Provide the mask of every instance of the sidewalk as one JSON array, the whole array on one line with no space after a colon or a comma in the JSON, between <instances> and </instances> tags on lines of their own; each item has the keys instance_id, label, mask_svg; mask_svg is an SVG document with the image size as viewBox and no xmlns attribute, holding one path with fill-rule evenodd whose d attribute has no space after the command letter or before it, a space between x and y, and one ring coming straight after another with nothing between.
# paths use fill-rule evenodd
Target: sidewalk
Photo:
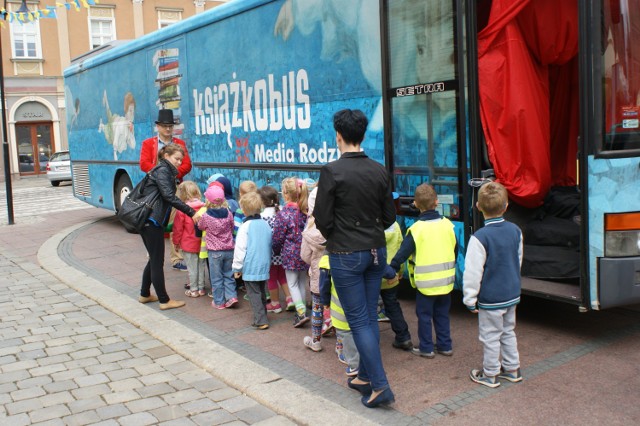
<instances>
[{"instance_id":1,"label":"sidewalk","mask_svg":"<svg viewBox=\"0 0 640 426\"><path fill-rule=\"evenodd\" d=\"M477 318L467 312L455 295L450 315L455 356L426 360L392 348L393 333L387 323L380 323L382 357L397 400L390 409L366 409L345 382L344 366L337 362L333 349L334 339L323 339L323 352L313 353L302 345L302 337L310 332L309 328L294 329L289 313L269 314L271 329L259 332L252 329L249 303L242 300L238 309L213 311L208 297L189 299L183 295L187 274L165 268L170 297L187 301L185 308L159 312L157 304L137 304L141 270L146 261L140 236L125 233L110 212L90 207L21 219L15 226L0 226L0 382L0 424L33 424L55 408L57 415L41 424L87 424L96 422L107 425L131 424L210 424L333 424L453 425L502 424L640 424L640 409L636 402L640 396L640 313L624 309L580 314L574 307L526 297L518 309L518 335L524 382L491 389L478 386L468 379L469 369L481 366L481 347L477 339ZM418 342L413 300L401 300L416 345ZM15 191L37 190L39 182L29 182ZM62 187L52 195L62 199L71 189ZM138 419L148 414L157 418L149 423ZM124 408L130 412L101 418ZM124 394L124 400L112 399L112 394ZM74 208L67 199L59 205ZM129 424L126 419L132 415L139 415ZM220 416L222 420L210 420L207 416ZM11 423L1 416L14 416Z\"/></svg>"}]
</instances>

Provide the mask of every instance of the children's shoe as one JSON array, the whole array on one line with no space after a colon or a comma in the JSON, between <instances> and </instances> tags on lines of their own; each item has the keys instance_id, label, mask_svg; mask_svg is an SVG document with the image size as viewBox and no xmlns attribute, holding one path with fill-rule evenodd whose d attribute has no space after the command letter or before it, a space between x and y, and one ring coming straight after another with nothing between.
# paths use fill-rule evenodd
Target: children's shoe
<instances>
[{"instance_id":1,"label":"children's shoe","mask_svg":"<svg viewBox=\"0 0 640 426\"><path fill-rule=\"evenodd\" d=\"M495 388L500 386L500 382L497 380L497 376L486 376L482 370L476 369L472 369L470 372L470 379L474 382L491 388Z\"/></svg>"},{"instance_id":2,"label":"children's shoe","mask_svg":"<svg viewBox=\"0 0 640 426\"><path fill-rule=\"evenodd\" d=\"M182 262L177 262L176 264L172 265L172 269L183 272L187 272L187 268L185 264Z\"/></svg>"},{"instance_id":3,"label":"children's shoe","mask_svg":"<svg viewBox=\"0 0 640 426\"><path fill-rule=\"evenodd\" d=\"M190 285L189 283L185 283L184 286L185 290L189 290L190 289Z\"/></svg>"},{"instance_id":4,"label":"children's shoe","mask_svg":"<svg viewBox=\"0 0 640 426\"><path fill-rule=\"evenodd\" d=\"M205 290L203 289L204 290L199 290L198 292L199 296L205 296L206 294Z\"/></svg>"},{"instance_id":5,"label":"children's shoe","mask_svg":"<svg viewBox=\"0 0 640 426\"><path fill-rule=\"evenodd\" d=\"M522 381L523 379L519 368L513 371L506 371L502 369L498 376L499 379L504 379L510 382L515 383Z\"/></svg>"},{"instance_id":6,"label":"children's shoe","mask_svg":"<svg viewBox=\"0 0 640 426\"><path fill-rule=\"evenodd\" d=\"M308 336L305 336L303 340L303 344L308 348L315 352L318 352L322 350L321 343L322 342L314 342L312 337Z\"/></svg>"},{"instance_id":7,"label":"children's shoe","mask_svg":"<svg viewBox=\"0 0 640 426\"><path fill-rule=\"evenodd\" d=\"M348 365L348 362L347 362L345 357L343 353L341 352L337 352L339 362L344 363L342 364Z\"/></svg>"},{"instance_id":8,"label":"children's shoe","mask_svg":"<svg viewBox=\"0 0 640 426\"><path fill-rule=\"evenodd\" d=\"M216 309L221 310L226 309L226 305L224 304L220 305L216 305L215 302L212 301L211 304L212 307Z\"/></svg>"},{"instance_id":9,"label":"children's shoe","mask_svg":"<svg viewBox=\"0 0 640 426\"><path fill-rule=\"evenodd\" d=\"M448 356L449 357L453 355L453 351L452 349L448 350L441 350L436 347L435 350L436 353L444 356Z\"/></svg>"},{"instance_id":10,"label":"children's shoe","mask_svg":"<svg viewBox=\"0 0 640 426\"><path fill-rule=\"evenodd\" d=\"M209 298L213 298L213 294L212 292L208 292L207 295Z\"/></svg>"},{"instance_id":11,"label":"children's shoe","mask_svg":"<svg viewBox=\"0 0 640 426\"><path fill-rule=\"evenodd\" d=\"M384 312L385 311L380 311L378 314L377 322L390 322L390 319L388 318Z\"/></svg>"},{"instance_id":12,"label":"children's shoe","mask_svg":"<svg viewBox=\"0 0 640 426\"><path fill-rule=\"evenodd\" d=\"M413 345L411 340L403 341L405 342L400 342L396 340L395 339L392 343L392 347L403 350L408 351L413 349Z\"/></svg>"},{"instance_id":13,"label":"children's shoe","mask_svg":"<svg viewBox=\"0 0 640 426\"><path fill-rule=\"evenodd\" d=\"M238 303L238 299L236 298L232 298L228 300L227 301L224 306L226 307L224 308L230 308L234 306Z\"/></svg>"},{"instance_id":14,"label":"children's shoe","mask_svg":"<svg viewBox=\"0 0 640 426\"><path fill-rule=\"evenodd\" d=\"M435 358L435 354L433 351L429 352L423 352L418 348L414 347L411 351L412 354L418 356L426 358L431 359Z\"/></svg>"},{"instance_id":15,"label":"children's shoe","mask_svg":"<svg viewBox=\"0 0 640 426\"><path fill-rule=\"evenodd\" d=\"M255 324L255 323L251 326L259 330L265 330L269 328L269 324Z\"/></svg>"},{"instance_id":16,"label":"children's shoe","mask_svg":"<svg viewBox=\"0 0 640 426\"><path fill-rule=\"evenodd\" d=\"M296 312L295 316L294 317L294 321L293 325L295 328L299 328L311 320L310 319L306 314L301 315Z\"/></svg>"},{"instance_id":17,"label":"children's shoe","mask_svg":"<svg viewBox=\"0 0 640 426\"><path fill-rule=\"evenodd\" d=\"M281 313L282 311L281 305L279 304L266 303L266 308L267 312L276 313Z\"/></svg>"},{"instance_id":18,"label":"children's shoe","mask_svg":"<svg viewBox=\"0 0 640 426\"><path fill-rule=\"evenodd\" d=\"M347 366L345 370L346 375L349 377L356 377L359 371L356 367L356 369L353 369L348 366Z\"/></svg>"},{"instance_id":19,"label":"children's shoe","mask_svg":"<svg viewBox=\"0 0 640 426\"><path fill-rule=\"evenodd\" d=\"M323 322L321 334L323 337L332 335L334 331L334 327L332 325L331 318L325 318Z\"/></svg>"},{"instance_id":20,"label":"children's shoe","mask_svg":"<svg viewBox=\"0 0 640 426\"><path fill-rule=\"evenodd\" d=\"M295 305L291 297L287 297L286 300L287 305L286 306L286 311L294 311L295 309Z\"/></svg>"},{"instance_id":21,"label":"children's shoe","mask_svg":"<svg viewBox=\"0 0 640 426\"><path fill-rule=\"evenodd\" d=\"M185 295L192 298L196 298L200 296L199 292L196 290L186 290L185 293Z\"/></svg>"}]
</instances>

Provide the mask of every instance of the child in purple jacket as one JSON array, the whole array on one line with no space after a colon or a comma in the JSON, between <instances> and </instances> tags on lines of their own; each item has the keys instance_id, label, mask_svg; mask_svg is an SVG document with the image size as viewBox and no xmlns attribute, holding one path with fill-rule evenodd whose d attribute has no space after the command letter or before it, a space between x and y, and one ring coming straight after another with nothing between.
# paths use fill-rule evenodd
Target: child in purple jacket
<instances>
[{"instance_id":1,"label":"child in purple jacket","mask_svg":"<svg viewBox=\"0 0 640 426\"><path fill-rule=\"evenodd\" d=\"M272 245L274 253L281 253L282 261L289 289L295 306L294 327L300 327L310 320L306 313L306 287L308 283L308 265L301 259L300 254L302 239L302 235L307 219L307 212L308 190L306 184L301 179L293 178L285 178L282 183L282 189L285 205L276 215L273 231Z\"/></svg>"},{"instance_id":2,"label":"child in purple jacket","mask_svg":"<svg viewBox=\"0 0 640 426\"><path fill-rule=\"evenodd\" d=\"M215 185L210 187L205 191L206 205L207 209L197 224L199 230L206 231L205 240L208 252L208 257L210 276L213 298L212 306L217 309L230 308L238 303L236 287L232 271L234 247L233 235L234 221L233 215L228 208L223 189Z\"/></svg>"}]
</instances>

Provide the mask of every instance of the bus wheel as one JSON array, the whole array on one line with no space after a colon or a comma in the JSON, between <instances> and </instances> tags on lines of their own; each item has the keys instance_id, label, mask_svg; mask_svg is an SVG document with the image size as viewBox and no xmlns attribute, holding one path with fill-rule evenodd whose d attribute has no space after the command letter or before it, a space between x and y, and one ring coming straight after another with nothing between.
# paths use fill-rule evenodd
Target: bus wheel
<instances>
[{"instance_id":1,"label":"bus wheel","mask_svg":"<svg viewBox=\"0 0 640 426\"><path fill-rule=\"evenodd\" d=\"M114 201L115 205L116 211L119 210L124 200L129 194L132 190L133 187L130 179L127 174L122 174L119 178L116 185Z\"/></svg>"}]
</instances>

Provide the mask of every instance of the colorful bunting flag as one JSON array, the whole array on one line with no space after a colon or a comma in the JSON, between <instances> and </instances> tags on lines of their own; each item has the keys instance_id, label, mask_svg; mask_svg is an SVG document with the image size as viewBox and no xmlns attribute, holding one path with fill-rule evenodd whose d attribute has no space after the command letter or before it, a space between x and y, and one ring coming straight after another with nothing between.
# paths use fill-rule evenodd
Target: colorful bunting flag
<instances>
[{"instance_id":1,"label":"colorful bunting flag","mask_svg":"<svg viewBox=\"0 0 640 426\"><path fill-rule=\"evenodd\" d=\"M5 8L0 8L0 27L4 29L4 20L8 20L9 23L18 22L22 24L44 18L56 18L56 8L64 7L69 11L73 6L76 11L79 11L81 7L88 9L91 5L99 4L99 0L69 0L64 2L56 2L55 6L45 6L45 9L37 9L32 11L16 13L7 11Z\"/></svg>"}]
</instances>

